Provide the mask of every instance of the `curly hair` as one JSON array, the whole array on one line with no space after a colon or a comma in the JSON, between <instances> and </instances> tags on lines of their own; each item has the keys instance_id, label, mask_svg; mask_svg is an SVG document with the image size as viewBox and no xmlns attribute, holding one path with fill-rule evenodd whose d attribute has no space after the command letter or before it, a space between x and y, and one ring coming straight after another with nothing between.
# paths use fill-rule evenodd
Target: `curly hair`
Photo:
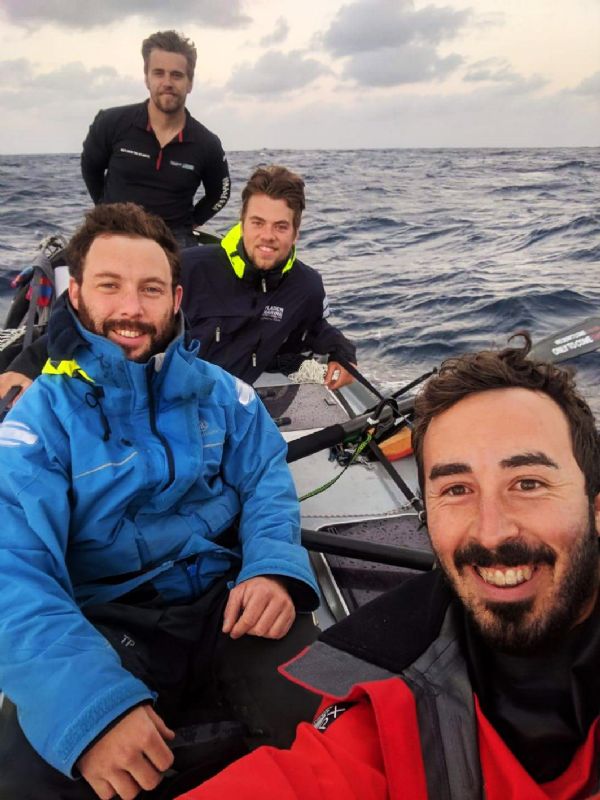
<instances>
[{"instance_id":1,"label":"curly hair","mask_svg":"<svg viewBox=\"0 0 600 800\"><path fill-rule=\"evenodd\" d=\"M99 204L85 214L84 221L72 237L67 246L65 255L70 274L78 284L82 283L85 259L94 240L101 235L119 235L140 237L155 241L164 251L170 265L173 290L180 283L180 266L179 249L171 231L161 218L146 211L134 203L114 203L112 204Z\"/></svg>"},{"instance_id":2,"label":"curly hair","mask_svg":"<svg viewBox=\"0 0 600 800\"><path fill-rule=\"evenodd\" d=\"M544 393L557 403L568 421L574 456L585 477L587 495L592 500L600 491L600 437L593 414L586 402L577 391L571 372L551 364L528 358L531 348L531 338L527 332L515 333L526 341L522 347L508 347L499 351L482 351L451 358L443 362L438 372L428 380L416 398L413 445L421 490L424 497L425 478L423 464L423 443L429 425L434 418L471 394L500 388L523 388Z\"/></svg>"}]
</instances>

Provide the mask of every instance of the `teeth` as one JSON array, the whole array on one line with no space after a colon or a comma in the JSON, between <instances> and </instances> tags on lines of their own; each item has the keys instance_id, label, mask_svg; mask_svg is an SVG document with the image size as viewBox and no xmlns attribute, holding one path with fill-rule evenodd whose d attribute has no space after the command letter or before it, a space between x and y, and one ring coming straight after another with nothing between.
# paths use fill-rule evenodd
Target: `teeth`
<instances>
[{"instance_id":1,"label":"teeth","mask_svg":"<svg viewBox=\"0 0 600 800\"><path fill-rule=\"evenodd\" d=\"M121 336L128 338L137 338L140 334L139 332L130 330L129 329L126 329L122 330L116 330L116 333Z\"/></svg>"},{"instance_id":2,"label":"teeth","mask_svg":"<svg viewBox=\"0 0 600 800\"><path fill-rule=\"evenodd\" d=\"M480 567L476 568L479 574L485 582L495 586L503 587L504 586L517 586L531 579L533 572L533 568L526 566L512 568L504 570L498 569L491 569Z\"/></svg>"}]
</instances>

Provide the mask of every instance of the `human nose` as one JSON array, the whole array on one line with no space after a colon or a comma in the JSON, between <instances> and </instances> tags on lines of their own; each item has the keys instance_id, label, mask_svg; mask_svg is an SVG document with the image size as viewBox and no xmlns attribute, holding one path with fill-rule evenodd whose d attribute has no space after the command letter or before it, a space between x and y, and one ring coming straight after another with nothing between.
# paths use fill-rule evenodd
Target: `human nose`
<instances>
[{"instance_id":1,"label":"human nose","mask_svg":"<svg viewBox=\"0 0 600 800\"><path fill-rule=\"evenodd\" d=\"M519 524L514 512L503 497L496 493L482 493L479 498L476 517L474 521L474 529L472 533L480 544L489 549L493 549L506 539L516 536L519 531Z\"/></svg>"},{"instance_id":2,"label":"human nose","mask_svg":"<svg viewBox=\"0 0 600 800\"><path fill-rule=\"evenodd\" d=\"M133 317L140 316L143 311L143 307L139 293L136 288L124 288L120 294L119 312L122 317Z\"/></svg>"},{"instance_id":3,"label":"human nose","mask_svg":"<svg viewBox=\"0 0 600 800\"><path fill-rule=\"evenodd\" d=\"M272 241L275 237L275 230L273 226L265 225L262 231L263 240Z\"/></svg>"}]
</instances>

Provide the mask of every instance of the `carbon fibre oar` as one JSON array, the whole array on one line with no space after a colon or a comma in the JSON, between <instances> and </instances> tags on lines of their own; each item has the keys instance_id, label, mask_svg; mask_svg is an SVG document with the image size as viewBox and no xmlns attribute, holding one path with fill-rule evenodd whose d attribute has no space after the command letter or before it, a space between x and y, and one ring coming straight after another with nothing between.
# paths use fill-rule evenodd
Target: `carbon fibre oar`
<instances>
[{"instance_id":1,"label":"carbon fibre oar","mask_svg":"<svg viewBox=\"0 0 600 800\"><path fill-rule=\"evenodd\" d=\"M543 339L533 345L529 357L537 360L558 363L597 350L600 346L600 316L591 316L586 319L550 336Z\"/></svg>"},{"instance_id":2,"label":"carbon fibre oar","mask_svg":"<svg viewBox=\"0 0 600 800\"><path fill-rule=\"evenodd\" d=\"M424 550L363 540L352 539L327 532L302 529L302 543L307 549L327 554L353 558L401 567L426 571L433 568L434 558L431 552Z\"/></svg>"}]
</instances>

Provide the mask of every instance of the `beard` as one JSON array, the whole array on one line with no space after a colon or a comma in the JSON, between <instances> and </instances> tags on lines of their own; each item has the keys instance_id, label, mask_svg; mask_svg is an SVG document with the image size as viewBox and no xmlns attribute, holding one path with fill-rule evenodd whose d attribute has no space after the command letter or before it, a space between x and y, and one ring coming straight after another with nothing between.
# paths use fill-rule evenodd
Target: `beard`
<instances>
[{"instance_id":1,"label":"beard","mask_svg":"<svg viewBox=\"0 0 600 800\"><path fill-rule=\"evenodd\" d=\"M142 321L109 319L99 323L94 319L82 296L79 297L79 307L77 313L80 321L90 332L107 338L111 330L121 329L126 326L128 330L150 335L150 342L147 348L134 356L130 355L133 348L129 348L124 344L120 345L127 359L139 363L143 363L149 360L152 356L165 351L168 346L175 336L177 324L175 314L167 314L159 327Z\"/></svg>"},{"instance_id":2,"label":"beard","mask_svg":"<svg viewBox=\"0 0 600 800\"><path fill-rule=\"evenodd\" d=\"M530 598L520 601L483 601L466 597L462 589L460 575L465 566L478 567L517 567L525 564L534 567L544 565L554 566L558 557L554 550L545 544L535 549L519 539L508 540L492 551L474 542L456 551L453 561L456 572L451 572L440 562L441 567L454 593L464 607L471 624L490 648L508 653L524 655L546 650L562 639L578 622L597 593L599 581L599 544L593 507L590 503L587 527L568 554L569 563L560 583L547 598ZM536 612L536 601L544 604Z\"/></svg>"}]
</instances>

